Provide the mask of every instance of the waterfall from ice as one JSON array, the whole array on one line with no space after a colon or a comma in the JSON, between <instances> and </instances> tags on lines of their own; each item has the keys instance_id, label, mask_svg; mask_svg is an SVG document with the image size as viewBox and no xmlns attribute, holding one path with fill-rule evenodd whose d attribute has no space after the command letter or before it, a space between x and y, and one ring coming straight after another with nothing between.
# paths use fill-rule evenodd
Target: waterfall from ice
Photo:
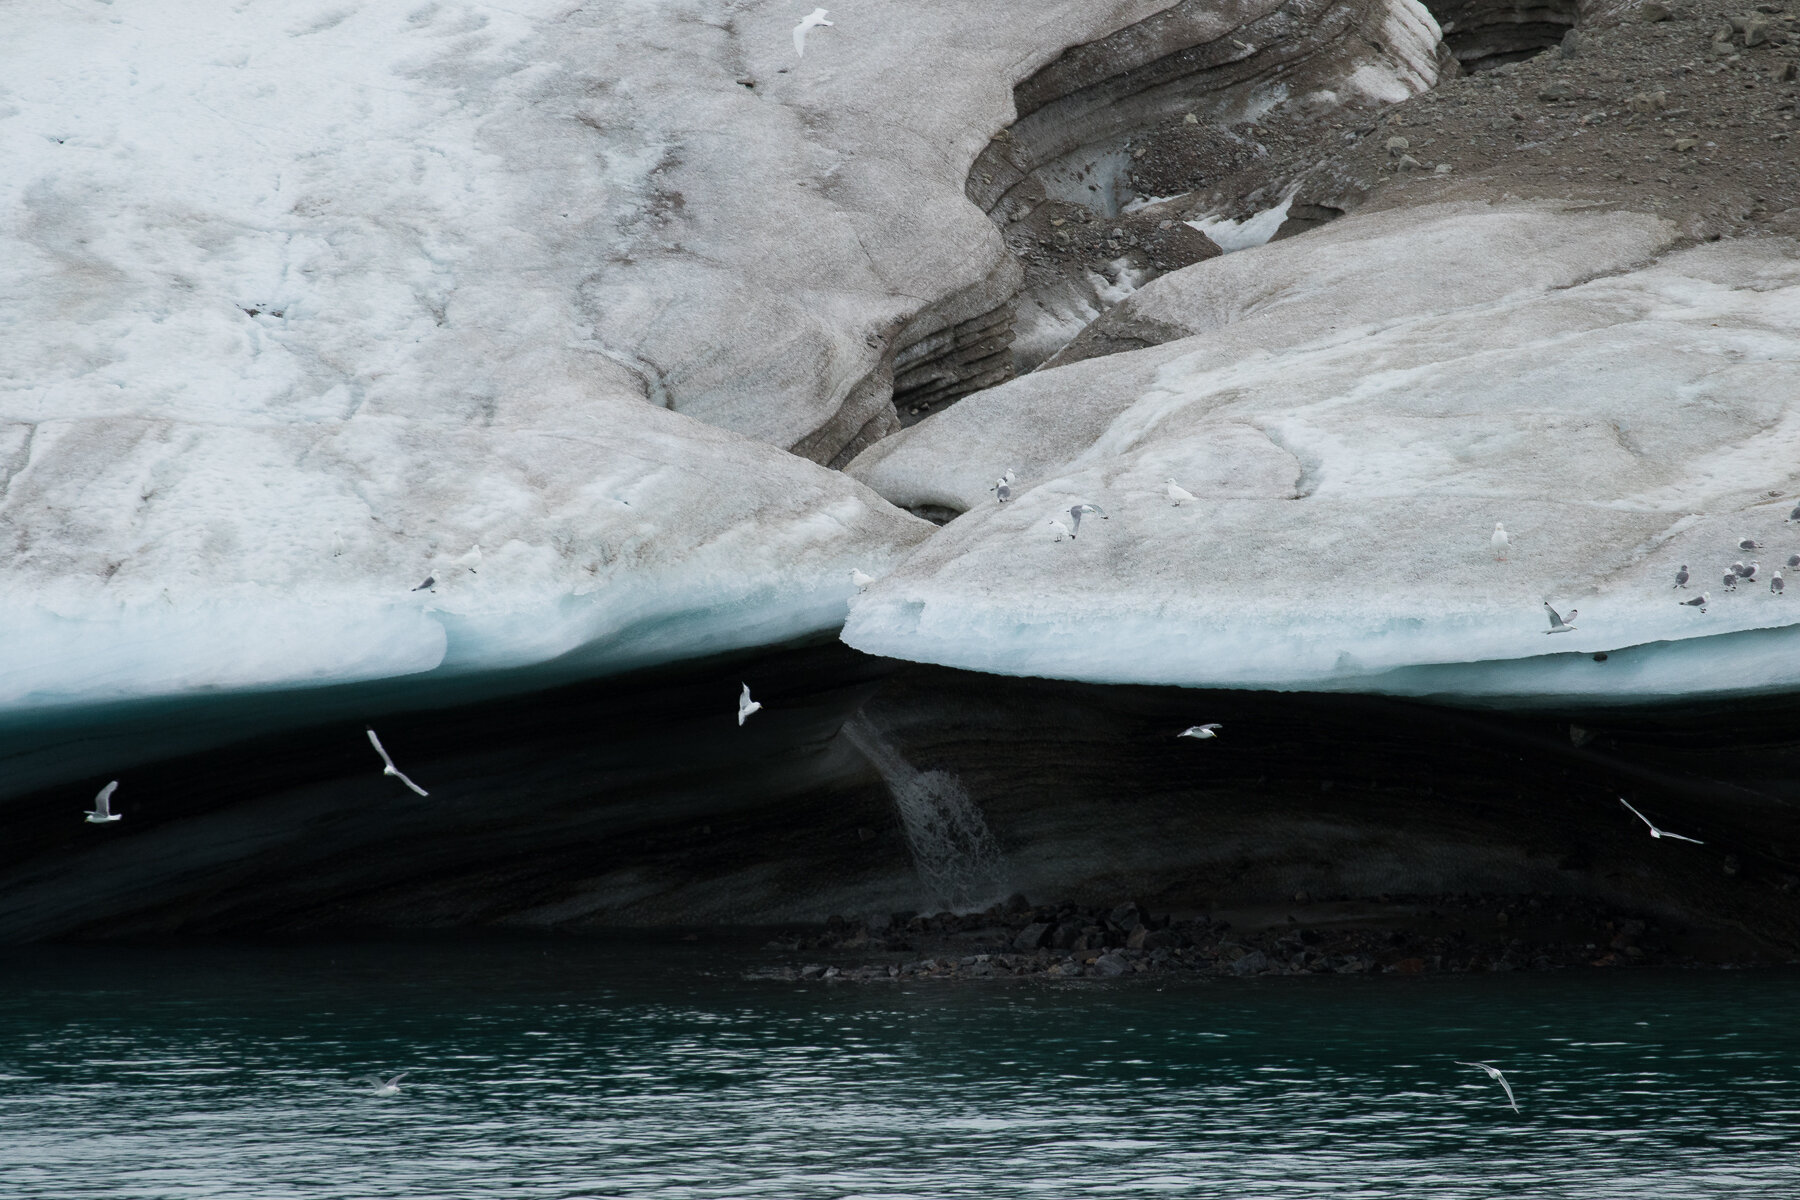
<instances>
[{"instance_id":1,"label":"waterfall from ice","mask_svg":"<svg viewBox=\"0 0 1800 1200\"><path fill-rule=\"evenodd\" d=\"M1005 893L1005 860L982 814L955 775L942 771L918 771L860 714L846 722L843 732L881 774L895 802L920 880L934 901L953 911L972 911L999 900Z\"/></svg>"}]
</instances>

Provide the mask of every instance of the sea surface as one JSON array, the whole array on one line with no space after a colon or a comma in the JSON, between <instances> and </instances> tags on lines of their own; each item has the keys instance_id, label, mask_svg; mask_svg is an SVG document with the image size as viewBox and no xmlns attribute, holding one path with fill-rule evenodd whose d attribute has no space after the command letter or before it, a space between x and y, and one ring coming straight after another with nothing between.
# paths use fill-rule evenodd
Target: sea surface
<instances>
[{"instance_id":1,"label":"sea surface","mask_svg":"<svg viewBox=\"0 0 1800 1200\"><path fill-rule=\"evenodd\" d=\"M1575 972L1497 977L1319 978L1065 984L919 982L872 986L744 981L751 957L711 945L556 940L197 948L55 948L0 953L0 1197L12 1198L741 1197L1572 1197L1800 1197L1800 976L1790 972ZM1521 1111L1513 1113L1496 1084L1456 1060L1489 1060L1509 1073ZM358 1076L406 1070L397 1095L379 1098Z\"/></svg>"}]
</instances>

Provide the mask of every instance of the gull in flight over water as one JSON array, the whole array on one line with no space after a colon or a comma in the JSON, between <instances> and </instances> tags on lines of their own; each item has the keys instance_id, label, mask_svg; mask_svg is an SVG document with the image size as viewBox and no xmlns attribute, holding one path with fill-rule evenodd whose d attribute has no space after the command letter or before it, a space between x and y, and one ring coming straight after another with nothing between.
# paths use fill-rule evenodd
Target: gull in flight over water
<instances>
[{"instance_id":1,"label":"gull in flight over water","mask_svg":"<svg viewBox=\"0 0 1800 1200\"><path fill-rule=\"evenodd\" d=\"M121 820L121 814L113 814L110 810L110 799L118 785L118 780L110 782L99 791L94 800L94 809L85 814L86 823L106 823Z\"/></svg>"},{"instance_id":2,"label":"gull in flight over water","mask_svg":"<svg viewBox=\"0 0 1800 1200\"><path fill-rule=\"evenodd\" d=\"M1460 1065L1475 1067L1483 1070L1493 1080L1499 1083L1504 1091L1512 1110L1516 1113L1520 1111L1508 1082L1500 1070L1484 1062L1466 1062L1459 1060L1455 1060Z\"/></svg>"},{"instance_id":3,"label":"gull in flight over water","mask_svg":"<svg viewBox=\"0 0 1800 1200\"><path fill-rule=\"evenodd\" d=\"M834 23L825 19L828 9L817 8L802 20L793 30L793 39L797 55L803 56L805 40L808 32L813 28L822 26L831 27Z\"/></svg>"},{"instance_id":4,"label":"gull in flight over water","mask_svg":"<svg viewBox=\"0 0 1800 1200\"><path fill-rule=\"evenodd\" d=\"M1660 829L1646 817L1627 802L1624 798L1620 797L1620 803L1648 827L1651 837L1657 839L1667 838L1689 842L1695 844L1705 844L1698 839L1668 832Z\"/></svg>"},{"instance_id":5,"label":"gull in flight over water","mask_svg":"<svg viewBox=\"0 0 1800 1200\"><path fill-rule=\"evenodd\" d=\"M1544 607L1549 617L1550 629L1546 631L1548 635L1575 630L1574 624L1579 610L1571 609L1566 619L1553 608L1544 600Z\"/></svg>"},{"instance_id":6,"label":"gull in flight over water","mask_svg":"<svg viewBox=\"0 0 1800 1200\"><path fill-rule=\"evenodd\" d=\"M397 778L411 790L421 796L428 796L429 793L396 768L390 756L383 746L373 729L366 730L369 741L384 762L383 774Z\"/></svg>"},{"instance_id":7,"label":"gull in flight over water","mask_svg":"<svg viewBox=\"0 0 1800 1200\"><path fill-rule=\"evenodd\" d=\"M1184 737L1199 739L1212 739L1218 736L1216 732L1222 728L1222 723L1208 723L1207 724L1191 726L1177 735L1178 738Z\"/></svg>"},{"instance_id":8,"label":"gull in flight over water","mask_svg":"<svg viewBox=\"0 0 1800 1200\"><path fill-rule=\"evenodd\" d=\"M739 727L743 726L747 718L763 708L762 703L751 700L751 694L748 685L744 682L738 704L737 719Z\"/></svg>"},{"instance_id":9,"label":"gull in flight over water","mask_svg":"<svg viewBox=\"0 0 1800 1200\"><path fill-rule=\"evenodd\" d=\"M363 1077L364 1081L372 1083L371 1094L377 1096L392 1096L397 1094L399 1090L399 1081L411 1072L405 1071L384 1079L379 1076L372 1075Z\"/></svg>"},{"instance_id":10,"label":"gull in flight over water","mask_svg":"<svg viewBox=\"0 0 1800 1200\"><path fill-rule=\"evenodd\" d=\"M1502 561L1506 560L1509 547L1509 538L1501 522L1496 522L1490 540L1490 544L1496 559Z\"/></svg>"},{"instance_id":11,"label":"gull in flight over water","mask_svg":"<svg viewBox=\"0 0 1800 1200\"><path fill-rule=\"evenodd\" d=\"M1183 501L1191 501L1196 498L1191 493L1177 485L1174 479L1170 478L1166 481L1165 494L1174 506L1180 506Z\"/></svg>"}]
</instances>

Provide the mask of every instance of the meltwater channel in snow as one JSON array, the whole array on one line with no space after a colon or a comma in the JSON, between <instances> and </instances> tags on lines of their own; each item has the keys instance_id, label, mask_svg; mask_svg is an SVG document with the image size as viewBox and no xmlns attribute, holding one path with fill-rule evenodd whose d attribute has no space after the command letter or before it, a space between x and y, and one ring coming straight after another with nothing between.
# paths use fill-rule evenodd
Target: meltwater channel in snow
<instances>
[{"instance_id":1,"label":"meltwater channel in snow","mask_svg":"<svg viewBox=\"0 0 1800 1200\"><path fill-rule=\"evenodd\" d=\"M968 510L854 602L844 640L868 652L985 671L1098 681L1579 700L1750 693L1800 684L1800 607L1768 587L1769 570L1800 551L1800 524L1790 521L1800 437L1800 251L1785 238L1674 250L1675 230L1655 217L1537 205L1455 204L1345 218L1317 232L1198 264L1146 285L1100 322L1158 346L1045 368L984 393L863 453L849 469L896 503ZM1746 537L1765 545L1758 581L1725 592L1717 584ZM1077 502L1099 503L1112 517L1058 542L1049 523ZM1551 638L1543 604L1581 611L1576 629ZM1012 501L997 506L984 488L1003 470L1016 470ZM1490 545L1496 520L1511 536L1504 562ZM1175 506L1167 497L1170 478L1198 499ZM1682 603L1712 587L1706 608Z\"/></svg>"}]
</instances>

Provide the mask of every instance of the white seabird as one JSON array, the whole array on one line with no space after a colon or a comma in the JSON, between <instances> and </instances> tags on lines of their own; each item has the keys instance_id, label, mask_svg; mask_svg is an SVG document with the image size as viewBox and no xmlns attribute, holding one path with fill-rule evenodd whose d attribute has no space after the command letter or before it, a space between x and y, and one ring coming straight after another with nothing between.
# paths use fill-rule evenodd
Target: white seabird
<instances>
[{"instance_id":1,"label":"white seabird","mask_svg":"<svg viewBox=\"0 0 1800 1200\"><path fill-rule=\"evenodd\" d=\"M86 823L105 823L119 821L122 815L112 813L110 809L110 799L119 784L114 780L105 785L94 798L94 809L85 814Z\"/></svg>"},{"instance_id":2,"label":"white seabird","mask_svg":"<svg viewBox=\"0 0 1800 1200\"><path fill-rule=\"evenodd\" d=\"M1490 539L1490 545L1496 559L1502 561L1506 560L1510 542L1502 523L1497 521Z\"/></svg>"},{"instance_id":3,"label":"white seabird","mask_svg":"<svg viewBox=\"0 0 1800 1200\"><path fill-rule=\"evenodd\" d=\"M1107 515L1099 506L1089 503L1078 503L1068 510L1072 519L1073 524L1069 534L1073 539L1078 533L1084 512L1099 515L1102 519L1110 519Z\"/></svg>"},{"instance_id":4,"label":"white seabird","mask_svg":"<svg viewBox=\"0 0 1800 1200\"><path fill-rule=\"evenodd\" d=\"M865 589L876 581L873 577L856 568L852 568L850 572L851 583L860 590Z\"/></svg>"},{"instance_id":5,"label":"white seabird","mask_svg":"<svg viewBox=\"0 0 1800 1200\"><path fill-rule=\"evenodd\" d=\"M1735 576L1741 577L1745 576L1748 570L1747 566L1742 560L1738 560L1731 565L1730 570Z\"/></svg>"},{"instance_id":6,"label":"white seabird","mask_svg":"<svg viewBox=\"0 0 1800 1200\"><path fill-rule=\"evenodd\" d=\"M814 27L831 27L834 23L825 19L828 9L816 8L813 12L801 20L793 31L793 41L797 55L803 56L805 40L808 32Z\"/></svg>"},{"instance_id":7,"label":"white seabird","mask_svg":"<svg viewBox=\"0 0 1800 1200\"><path fill-rule=\"evenodd\" d=\"M379 1076L373 1075L363 1077L365 1081L372 1083L371 1095L388 1096L396 1095L399 1090L399 1081L411 1071L406 1071L384 1079Z\"/></svg>"},{"instance_id":8,"label":"white seabird","mask_svg":"<svg viewBox=\"0 0 1800 1200\"><path fill-rule=\"evenodd\" d=\"M1165 494L1174 506L1179 506L1184 501L1191 501L1196 499L1191 493L1177 485L1174 479L1170 478L1166 481Z\"/></svg>"},{"instance_id":9,"label":"white seabird","mask_svg":"<svg viewBox=\"0 0 1800 1200\"><path fill-rule=\"evenodd\" d=\"M422 590L430 590L434 588L436 583L435 575L428 575L424 581L419 585L411 590L415 592Z\"/></svg>"},{"instance_id":10,"label":"white seabird","mask_svg":"<svg viewBox=\"0 0 1800 1200\"><path fill-rule=\"evenodd\" d=\"M1222 723L1207 723L1207 724L1191 726L1175 736L1179 738L1212 739L1217 737L1217 731L1222 728Z\"/></svg>"},{"instance_id":11,"label":"white seabird","mask_svg":"<svg viewBox=\"0 0 1800 1200\"><path fill-rule=\"evenodd\" d=\"M464 569L473 574L477 572L482 560L481 548L477 542L471 549L455 560L455 565Z\"/></svg>"},{"instance_id":12,"label":"white seabird","mask_svg":"<svg viewBox=\"0 0 1800 1200\"><path fill-rule=\"evenodd\" d=\"M1646 817L1627 802L1624 798L1620 797L1620 803L1648 827L1651 836L1655 839L1666 838L1685 841L1695 844L1705 844L1698 839L1672 833L1660 829Z\"/></svg>"},{"instance_id":13,"label":"white seabird","mask_svg":"<svg viewBox=\"0 0 1800 1200\"><path fill-rule=\"evenodd\" d=\"M1052 519L1047 523L1056 533L1055 541L1059 542L1074 537L1069 527L1059 520Z\"/></svg>"},{"instance_id":14,"label":"white seabird","mask_svg":"<svg viewBox=\"0 0 1800 1200\"><path fill-rule=\"evenodd\" d=\"M1735 590L1739 577L1735 571L1726 571L1722 578L1722 586L1728 590Z\"/></svg>"},{"instance_id":15,"label":"white seabird","mask_svg":"<svg viewBox=\"0 0 1800 1200\"><path fill-rule=\"evenodd\" d=\"M1755 560L1748 565L1744 570L1738 573L1747 581L1753 581L1760 569L1760 560Z\"/></svg>"},{"instance_id":16,"label":"white seabird","mask_svg":"<svg viewBox=\"0 0 1800 1200\"><path fill-rule=\"evenodd\" d=\"M1574 624L1579 610L1571 609L1566 619L1550 606L1547 599L1542 603L1548 615L1550 626L1547 635L1575 630Z\"/></svg>"},{"instance_id":17,"label":"white seabird","mask_svg":"<svg viewBox=\"0 0 1800 1200\"><path fill-rule=\"evenodd\" d=\"M1505 1078L1501 1070L1483 1062L1465 1062L1461 1060L1454 1060L1460 1065L1475 1067L1482 1069L1493 1080L1499 1083L1503 1090L1513 1111L1516 1113L1520 1111L1508 1082Z\"/></svg>"},{"instance_id":18,"label":"white seabird","mask_svg":"<svg viewBox=\"0 0 1800 1200\"><path fill-rule=\"evenodd\" d=\"M1685 588L1690 578L1688 564L1683 564L1677 573L1675 579L1675 588Z\"/></svg>"},{"instance_id":19,"label":"white seabird","mask_svg":"<svg viewBox=\"0 0 1800 1200\"><path fill-rule=\"evenodd\" d=\"M1762 545L1749 537L1744 537L1738 541L1737 548L1746 551L1754 551L1762 549Z\"/></svg>"},{"instance_id":20,"label":"white seabird","mask_svg":"<svg viewBox=\"0 0 1800 1200\"><path fill-rule=\"evenodd\" d=\"M748 685L744 682L739 700L737 714L737 720L739 727L743 726L747 718L763 708L762 703L751 700L751 694Z\"/></svg>"},{"instance_id":21,"label":"white seabird","mask_svg":"<svg viewBox=\"0 0 1800 1200\"><path fill-rule=\"evenodd\" d=\"M1770 591L1778 595L1783 594L1785 586L1785 582L1778 568L1773 574L1770 581Z\"/></svg>"},{"instance_id":22,"label":"white seabird","mask_svg":"<svg viewBox=\"0 0 1800 1200\"><path fill-rule=\"evenodd\" d=\"M1704 592L1699 596L1686 601L1677 602L1683 605L1697 607L1702 614L1706 611L1706 607L1709 602L1709 593Z\"/></svg>"},{"instance_id":23,"label":"white seabird","mask_svg":"<svg viewBox=\"0 0 1800 1200\"><path fill-rule=\"evenodd\" d=\"M422 797L430 794L397 769L388 753L371 727L365 730L370 742L385 764L383 774L397 778L410 789Z\"/></svg>"}]
</instances>

